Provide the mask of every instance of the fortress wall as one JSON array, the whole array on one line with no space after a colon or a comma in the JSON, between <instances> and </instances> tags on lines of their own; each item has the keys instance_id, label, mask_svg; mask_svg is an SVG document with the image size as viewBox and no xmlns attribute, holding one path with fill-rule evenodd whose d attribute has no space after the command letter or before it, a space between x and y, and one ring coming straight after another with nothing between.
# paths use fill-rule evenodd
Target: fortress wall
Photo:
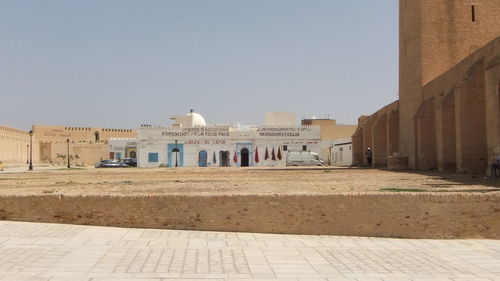
<instances>
[{"instance_id":1,"label":"fortress wall","mask_svg":"<svg viewBox=\"0 0 500 281\"><path fill-rule=\"evenodd\" d=\"M0 196L0 219L7 220L131 227L247 232L305 234L319 234L387 237L422 238L481 238L500 239L500 194L421 194L396 194L352 195L309 195L261 196L255 195L239 196L89 196L69 197L49 194L38 196Z\"/></svg>"},{"instance_id":2,"label":"fortress wall","mask_svg":"<svg viewBox=\"0 0 500 281\"><path fill-rule=\"evenodd\" d=\"M402 96L399 105L399 138L394 138L398 143L399 152L405 155L408 135L404 132L405 138L401 137L401 130L408 131L409 126L413 129L411 146L413 145L409 167L415 169L467 172L482 175L486 174L489 163L493 162L500 149L500 101L499 97L500 87L500 36L460 62L438 77L425 85L420 91L422 102L417 105L417 110L412 116L411 121L401 119L401 112L406 109L408 114L407 106L403 105L405 100ZM387 128L381 125L374 128L372 135L381 136ZM386 110L383 108L369 117L371 118L381 118ZM364 128L371 125L366 121L360 123L359 127ZM359 155L359 151L352 152ZM411 122L406 124L402 122Z\"/></svg>"},{"instance_id":3,"label":"fortress wall","mask_svg":"<svg viewBox=\"0 0 500 281\"><path fill-rule=\"evenodd\" d=\"M45 125L33 125L34 136L40 141L45 142L62 142L69 138L72 141L85 141L89 143L96 143L96 132L98 133L100 142L105 142L112 138L136 138L137 136L136 130L128 129L110 129L90 127L47 126Z\"/></svg>"},{"instance_id":4,"label":"fortress wall","mask_svg":"<svg viewBox=\"0 0 500 281\"><path fill-rule=\"evenodd\" d=\"M434 108L429 110L437 117L433 122L435 137L429 144L428 154L436 154L437 163L431 167L441 170L455 170L461 172L470 172L476 174L485 174L489 163L495 158L495 150L500 147L498 135L500 131L498 121L499 104L498 93L499 76L500 37L494 40L457 64L448 71L430 82L422 88L422 94L425 101L419 108L420 112L430 100L435 100ZM416 142L420 147L420 141L418 134ZM485 85L492 85L491 89Z\"/></svg>"},{"instance_id":5,"label":"fortress wall","mask_svg":"<svg viewBox=\"0 0 500 281\"><path fill-rule=\"evenodd\" d=\"M360 166L367 165L366 152L369 146L372 150L374 158L373 166L386 167L388 161L387 157L398 152L399 142L399 102L395 101L379 110L371 115L358 119L358 127L352 136L353 142L353 164Z\"/></svg>"},{"instance_id":6,"label":"fortress wall","mask_svg":"<svg viewBox=\"0 0 500 281\"><path fill-rule=\"evenodd\" d=\"M29 158L29 151L30 137L27 131L0 125L0 161L5 164L19 164L26 163ZM33 138L33 160L38 159L38 149L35 141Z\"/></svg>"},{"instance_id":7,"label":"fortress wall","mask_svg":"<svg viewBox=\"0 0 500 281\"><path fill-rule=\"evenodd\" d=\"M416 134L418 130L413 119L419 108L427 95L421 90L425 85L439 76L447 72L458 63L500 35L500 0L400 0L400 37L399 46L400 54L399 81L400 109L400 151L409 157L409 166L415 169L418 156L416 150L418 146L416 142Z\"/></svg>"},{"instance_id":8,"label":"fortress wall","mask_svg":"<svg viewBox=\"0 0 500 281\"><path fill-rule=\"evenodd\" d=\"M76 163L88 165L92 165L101 159L109 159L109 147L107 143L110 138L136 138L137 134L136 130L126 129L111 129L88 127L75 127L55 126L33 125L34 136L38 141L34 147L40 147L40 157L34 158L44 163L54 163L63 164L67 163L67 158L57 157L62 155L67 156L67 139L70 139L70 155L78 155L79 159L73 159L72 163ZM97 133L99 141L96 141L96 133Z\"/></svg>"},{"instance_id":9,"label":"fortress wall","mask_svg":"<svg viewBox=\"0 0 500 281\"><path fill-rule=\"evenodd\" d=\"M91 144L81 143L69 143L69 154L74 157L70 161L72 165L93 165L102 159L109 159L109 145L105 144L95 143ZM59 164L65 165L67 162L67 153L68 147L66 142L62 143L51 143L50 156L54 163Z\"/></svg>"}]
</instances>

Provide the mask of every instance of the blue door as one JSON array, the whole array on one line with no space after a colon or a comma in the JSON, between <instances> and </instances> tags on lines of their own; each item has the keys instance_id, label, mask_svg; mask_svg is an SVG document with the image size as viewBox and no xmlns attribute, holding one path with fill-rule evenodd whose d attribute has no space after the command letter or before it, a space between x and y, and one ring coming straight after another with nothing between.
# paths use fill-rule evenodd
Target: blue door
<instances>
[{"instance_id":1,"label":"blue door","mask_svg":"<svg viewBox=\"0 0 500 281\"><path fill-rule=\"evenodd\" d=\"M202 150L202 151L199 152L199 157L198 166L201 167L207 167L207 152Z\"/></svg>"},{"instance_id":2,"label":"blue door","mask_svg":"<svg viewBox=\"0 0 500 281\"><path fill-rule=\"evenodd\" d=\"M183 167L183 152L184 152L183 148L183 144L174 144L172 143L167 145L167 166L170 167Z\"/></svg>"}]
</instances>

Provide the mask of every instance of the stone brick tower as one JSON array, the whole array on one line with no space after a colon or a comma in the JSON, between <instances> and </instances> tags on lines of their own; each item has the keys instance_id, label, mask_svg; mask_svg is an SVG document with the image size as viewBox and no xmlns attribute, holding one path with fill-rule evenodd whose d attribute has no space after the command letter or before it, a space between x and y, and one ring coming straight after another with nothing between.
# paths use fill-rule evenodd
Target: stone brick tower
<instances>
[{"instance_id":1,"label":"stone brick tower","mask_svg":"<svg viewBox=\"0 0 500 281\"><path fill-rule=\"evenodd\" d=\"M429 82L443 74L456 64L500 35L500 0L400 0L400 37L399 41L400 55L399 86L400 103L399 107L400 129L400 152L409 156L409 168L415 168L415 141L416 131L414 117L423 102L422 88Z\"/></svg>"}]
</instances>

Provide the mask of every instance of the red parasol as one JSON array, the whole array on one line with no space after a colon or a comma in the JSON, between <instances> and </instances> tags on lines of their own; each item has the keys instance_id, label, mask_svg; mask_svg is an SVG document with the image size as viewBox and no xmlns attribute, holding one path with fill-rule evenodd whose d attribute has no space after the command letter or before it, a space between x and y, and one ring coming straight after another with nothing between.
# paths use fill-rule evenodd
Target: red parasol
<instances>
[{"instance_id":1,"label":"red parasol","mask_svg":"<svg viewBox=\"0 0 500 281\"><path fill-rule=\"evenodd\" d=\"M281 160L282 158L281 151L281 147L278 148L277 156L278 160Z\"/></svg>"},{"instance_id":2,"label":"red parasol","mask_svg":"<svg viewBox=\"0 0 500 281\"><path fill-rule=\"evenodd\" d=\"M258 147L256 147L255 152L255 162L258 163L259 163L260 159L259 158Z\"/></svg>"},{"instance_id":3,"label":"red parasol","mask_svg":"<svg viewBox=\"0 0 500 281\"><path fill-rule=\"evenodd\" d=\"M271 152L272 157L271 157L273 161L276 161L276 157L274 147L273 145L272 154Z\"/></svg>"},{"instance_id":4,"label":"red parasol","mask_svg":"<svg viewBox=\"0 0 500 281\"><path fill-rule=\"evenodd\" d=\"M265 155L264 159L266 160L269 159L269 154L267 146L266 145Z\"/></svg>"},{"instance_id":5,"label":"red parasol","mask_svg":"<svg viewBox=\"0 0 500 281\"><path fill-rule=\"evenodd\" d=\"M238 161L237 151L236 150L233 158L233 159L236 164Z\"/></svg>"}]
</instances>

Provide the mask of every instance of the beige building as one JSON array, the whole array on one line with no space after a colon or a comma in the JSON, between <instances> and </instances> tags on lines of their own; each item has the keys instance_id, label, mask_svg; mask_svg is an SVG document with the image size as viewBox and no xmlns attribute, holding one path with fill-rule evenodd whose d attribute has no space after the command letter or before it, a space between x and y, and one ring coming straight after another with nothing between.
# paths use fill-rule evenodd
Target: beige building
<instances>
[{"instance_id":1,"label":"beige building","mask_svg":"<svg viewBox=\"0 0 500 281\"><path fill-rule=\"evenodd\" d=\"M358 125L347 125L337 124L336 120L332 119L304 119L301 121L301 125L306 126L319 126L321 130L321 141L331 141L346 138L352 136Z\"/></svg>"},{"instance_id":2,"label":"beige building","mask_svg":"<svg viewBox=\"0 0 500 281\"><path fill-rule=\"evenodd\" d=\"M357 127L357 125L347 125L337 124L336 120L332 119L303 119L300 123L304 126L317 126L320 128L321 148L320 156L323 158L328 165L332 165L336 164L333 157L334 153L335 144L342 140L341 143L345 143L347 138L351 138ZM351 165L351 163L346 162L342 161L342 165Z\"/></svg>"},{"instance_id":3,"label":"beige building","mask_svg":"<svg viewBox=\"0 0 500 281\"><path fill-rule=\"evenodd\" d=\"M70 159L72 163L84 165L90 165L102 159L110 158L108 142L110 138L133 138L137 137L136 130L126 129L110 129L90 127L75 127L55 126L33 125L33 134L39 146L40 155L37 160L43 163L52 163L61 164L67 161L67 153L68 145L67 140L69 140Z\"/></svg>"},{"instance_id":4,"label":"beige building","mask_svg":"<svg viewBox=\"0 0 500 281\"><path fill-rule=\"evenodd\" d=\"M353 156L355 164L367 164L365 152L369 146L373 151L373 166L383 166L398 163L413 169L429 170L434 169L476 173L485 173L489 162L494 160L496 150L500 148L500 101L499 97L500 77L500 0L400 0L400 75L399 91L400 99L369 116L364 116L359 119L359 125L353 137Z\"/></svg>"},{"instance_id":5,"label":"beige building","mask_svg":"<svg viewBox=\"0 0 500 281\"><path fill-rule=\"evenodd\" d=\"M33 147L33 163L62 164L67 162L68 146L67 140L69 140L70 159L72 164L91 165L103 158L103 159L110 158L108 142L110 138L137 138L136 130L124 129L109 129L89 127L75 127L32 125L33 137L32 136ZM4 126L0 126L0 161L6 164L24 164L28 161L30 136L28 131L21 130Z\"/></svg>"}]
</instances>

